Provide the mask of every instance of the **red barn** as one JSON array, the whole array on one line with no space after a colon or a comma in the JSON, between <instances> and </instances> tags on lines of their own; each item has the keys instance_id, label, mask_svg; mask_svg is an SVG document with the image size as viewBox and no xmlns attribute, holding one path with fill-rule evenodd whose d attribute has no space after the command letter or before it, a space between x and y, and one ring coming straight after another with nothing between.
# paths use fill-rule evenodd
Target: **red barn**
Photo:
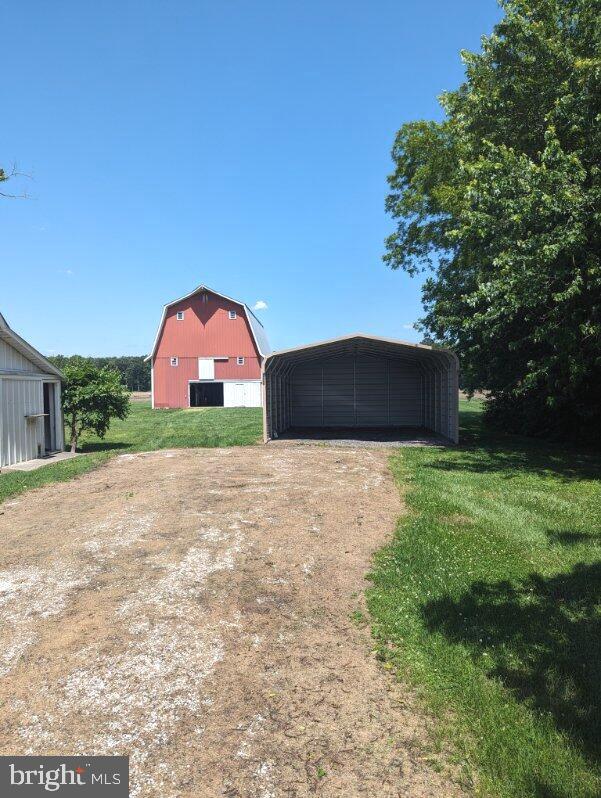
<instances>
[{"instance_id":1,"label":"red barn","mask_svg":"<svg viewBox=\"0 0 601 798\"><path fill-rule=\"evenodd\" d=\"M261 368L263 360L270 350L263 326L247 305L201 285L190 294L165 305L152 351L148 358L152 368L152 408L181 408L205 406L246 407L261 407Z\"/></svg>"}]
</instances>

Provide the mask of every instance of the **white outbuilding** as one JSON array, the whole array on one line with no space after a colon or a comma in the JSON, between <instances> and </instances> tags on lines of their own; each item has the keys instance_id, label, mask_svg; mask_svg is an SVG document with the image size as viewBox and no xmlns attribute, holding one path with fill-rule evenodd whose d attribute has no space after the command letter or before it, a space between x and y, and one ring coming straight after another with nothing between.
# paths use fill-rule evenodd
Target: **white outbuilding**
<instances>
[{"instance_id":1,"label":"white outbuilding","mask_svg":"<svg viewBox=\"0 0 601 798\"><path fill-rule=\"evenodd\" d=\"M64 448L63 422L61 406L61 372L42 355L10 328L4 317L0 313L0 468L40 457Z\"/></svg>"}]
</instances>

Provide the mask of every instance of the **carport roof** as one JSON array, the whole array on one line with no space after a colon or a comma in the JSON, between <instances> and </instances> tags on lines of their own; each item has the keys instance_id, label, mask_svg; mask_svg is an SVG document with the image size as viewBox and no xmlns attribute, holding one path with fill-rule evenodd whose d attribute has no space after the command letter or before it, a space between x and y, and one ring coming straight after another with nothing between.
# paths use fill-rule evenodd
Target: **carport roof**
<instances>
[{"instance_id":1,"label":"carport roof","mask_svg":"<svg viewBox=\"0 0 601 798\"><path fill-rule=\"evenodd\" d=\"M299 361L311 358L316 355L329 354L342 354L355 351L368 353L375 352L406 357L410 359L449 360L456 361L456 355L450 350L442 348L357 332L342 336L287 349L274 351L265 358L264 368L268 368L270 363L276 359L287 359Z\"/></svg>"}]
</instances>

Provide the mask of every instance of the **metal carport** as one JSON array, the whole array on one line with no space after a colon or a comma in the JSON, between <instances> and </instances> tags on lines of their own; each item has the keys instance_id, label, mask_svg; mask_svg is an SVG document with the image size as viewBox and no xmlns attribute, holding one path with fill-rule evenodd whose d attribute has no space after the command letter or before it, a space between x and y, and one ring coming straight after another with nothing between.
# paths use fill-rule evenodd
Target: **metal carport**
<instances>
[{"instance_id":1,"label":"metal carport","mask_svg":"<svg viewBox=\"0 0 601 798\"><path fill-rule=\"evenodd\" d=\"M274 352L266 357L262 370L265 441L279 437L288 431L315 428L346 429L372 428L385 429L420 428L431 431L455 443L458 439L458 360L449 350L358 333L304 346Z\"/></svg>"}]
</instances>

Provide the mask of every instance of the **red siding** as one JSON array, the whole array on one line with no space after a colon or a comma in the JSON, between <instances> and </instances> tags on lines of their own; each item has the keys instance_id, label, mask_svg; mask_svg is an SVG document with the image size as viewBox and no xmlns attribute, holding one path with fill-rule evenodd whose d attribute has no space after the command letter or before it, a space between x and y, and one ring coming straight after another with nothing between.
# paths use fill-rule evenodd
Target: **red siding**
<instances>
[{"instance_id":1,"label":"red siding","mask_svg":"<svg viewBox=\"0 0 601 798\"><path fill-rule=\"evenodd\" d=\"M208 292L208 301L202 302L201 293L168 307L153 361L154 371L154 407L189 407L189 381L198 379L198 357L228 357L227 361L215 361L215 379L252 379L259 380L261 375L261 357L256 347L244 307ZM245 356L245 364L239 367L235 361L238 356ZM170 366L171 359L175 356L179 357L178 366ZM231 309L237 312L237 318L232 320L228 313ZM178 321L176 317L179 311L184 311L184 319Z\"/></svg>"}]
</instances>

